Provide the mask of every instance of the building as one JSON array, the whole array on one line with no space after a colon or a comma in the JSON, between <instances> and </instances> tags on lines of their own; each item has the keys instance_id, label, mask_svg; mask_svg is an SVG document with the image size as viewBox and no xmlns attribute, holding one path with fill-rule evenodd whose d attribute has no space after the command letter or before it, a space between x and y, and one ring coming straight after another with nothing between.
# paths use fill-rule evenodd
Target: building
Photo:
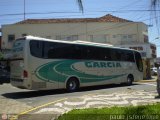
<instances>
[{"instance_id":1,"label":"building","mask_svg":"<svg viewBox=\"0 0 160 120\"><path fill-rule=\"evenodd\" d=\"M2 36L0 36L0 51L1 49L2 44L1 46L2 39Z\"/></svg>"},{"instance_id":2,"label":"building","mask_svg":"<svg viewBox=\"0 0 160 120\"><path fill-rule=\"evenodd\" d=\"M12 46L15 39L26 35L30 35L37 36L54 39L65 40L81 40L94 42L111 44L115 46L124 47L140 50L142 53L144 60L144 78L150 77L150 61L154 61L153 60L156 56L156 46L152 44L149 43L148 38L148 30L147 25L141 22L135 22L117 17L109 14L98 18L77 18L54 19L29 19L13 24L7 25L3 25L2 28L2 34L3 32L2 41L2 48L5 49L10 49ZM149 61L149 63L147 62L145 61ZM146 73L147 70L147 75Z\"/></svg>"},{"instance_id":3,"label":"building","mask_svg":"<svg viewBox=\"0 0 160 120\"><path fill-rule=\"evenodd\" d=\"M160 64L160 57L157 57L156 62L156 63Z\"/></svg>"}]
</instances>

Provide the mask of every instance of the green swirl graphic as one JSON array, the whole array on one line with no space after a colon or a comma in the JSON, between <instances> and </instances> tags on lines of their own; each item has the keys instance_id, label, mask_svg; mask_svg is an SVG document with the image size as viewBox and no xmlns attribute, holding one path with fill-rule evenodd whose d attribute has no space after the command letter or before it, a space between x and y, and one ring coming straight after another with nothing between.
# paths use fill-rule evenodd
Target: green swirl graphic
<instances>
[{"instance_id":1,"label":"green swirl graphic","mask_svg":"<svg viewBox=\"0 0 160 120\"><path fill-rule=\"evenodd\" d=\"M106 76L101 76L89 74L86 73L78 70L74 67L75 62L76 63L89 62L87 61L70 60L60 60L62 61L58 61L50 62L41 66L36 69L36 76L40 79L44 81L53 82L51 81L61 82L65 82L65 80L72 76L77 76L75 77L79 78L80 82L83 83L94 82L98 82L108 80L115 78L121 77L127 74L114 75Z\"/></svg>"}]
</instances>

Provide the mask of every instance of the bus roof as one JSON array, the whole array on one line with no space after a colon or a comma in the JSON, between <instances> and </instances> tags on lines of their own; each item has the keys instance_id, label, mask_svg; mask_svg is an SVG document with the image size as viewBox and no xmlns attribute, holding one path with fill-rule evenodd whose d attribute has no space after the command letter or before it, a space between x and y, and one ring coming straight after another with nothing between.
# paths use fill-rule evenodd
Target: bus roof
<instances>
[{"instance_id":1,"label":"bus roof","mask_svg":"<svg viewBox=\"0 0 160 120\"><path fill-rule=\"evenodd\" d=\"M62 43L71 44L87 45L98 47L104 47L111 48L120 49L134 51L140 52L139 51L127 48L115 47L113 45L109 44L105 44L101 43L91 42L79 40L71 41L57 40L44 38L40 37L37 37L29 35L27 36L23 37L25 38L21 38L19 39L33 40L47 41L54 42Z\"/></svg>"},{"instance_id":2,"label":"bus roof","mask_svg":"<svg viewBox=\"0 0 160 120\"><path fill-rule=\"evenodd\" d=\"M91 42L85 41L77 40L73 42L78 43L86 44L89 45L87 44L91 45L95 45L106 46L114 46L110 44L97 43L95 42Z\"/></svg>"}]
</instances>

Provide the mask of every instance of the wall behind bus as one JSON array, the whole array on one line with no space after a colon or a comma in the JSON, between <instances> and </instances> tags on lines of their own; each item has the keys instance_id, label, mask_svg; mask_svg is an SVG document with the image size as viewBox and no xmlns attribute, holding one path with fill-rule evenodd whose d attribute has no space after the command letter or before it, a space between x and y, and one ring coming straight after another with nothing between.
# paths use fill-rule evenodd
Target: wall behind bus
<instances>
[{"instance_id":1,"label":"wall behind bus","mask_svg":"<svg viewBox=\"0 0 160 120\"><path fill-rule=\"evenodd\" d=\"M71 40L69 36L76 36L77 39L80 40L96 42L103 43L107 43L115 45L127 44L144 43L144 32L147 31L147 27L144 23L138 22L117 22L119 23L111 22L107 22L109 23L103 22L87 22L85 23L65 23L37 24L19 24L3 25L2 28L2 32L3 34L2 39L3 43L2 48L6 48L9 49L12 47L13 41L8 40L9 35L14 35L15 39L23 36L24 35L30 35L48 38L55 39L60 38L64 38L67 40Z\"/></svg>"}]
</instances>

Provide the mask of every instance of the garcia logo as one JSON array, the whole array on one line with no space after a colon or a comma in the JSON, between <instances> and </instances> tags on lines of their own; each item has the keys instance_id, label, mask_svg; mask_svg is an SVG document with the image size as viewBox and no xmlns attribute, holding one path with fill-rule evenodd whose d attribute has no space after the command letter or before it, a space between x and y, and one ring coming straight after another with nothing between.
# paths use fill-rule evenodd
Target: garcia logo
<instances>
[{"instance_id":1,"label":"garcia logo","mask_svg":"<svg viewBox=\"0 0 160 120\"><path fill-rule=\"evenodd\" d=\"M117 67L115 68L121 67L121 64L118 62L96 62L92 61L90 62L85 62L85 66L89 68L110 68L115 67L113 68Z\"/></svg>"}]
</instances>

